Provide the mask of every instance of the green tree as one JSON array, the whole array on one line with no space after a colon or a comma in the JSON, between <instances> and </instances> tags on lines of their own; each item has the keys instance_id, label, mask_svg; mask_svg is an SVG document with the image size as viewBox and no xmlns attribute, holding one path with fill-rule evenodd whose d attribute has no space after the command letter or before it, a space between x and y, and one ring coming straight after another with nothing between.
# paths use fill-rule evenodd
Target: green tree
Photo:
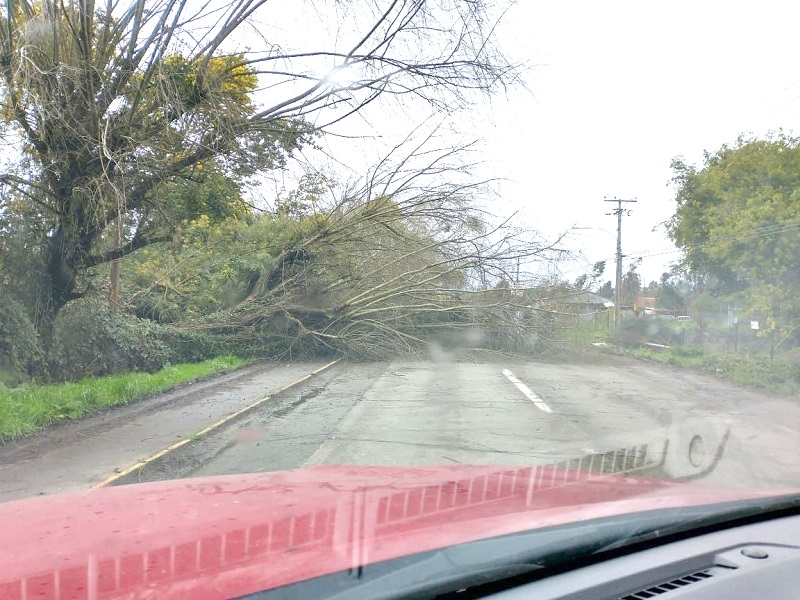
<instances>
[{"instance_id":1,"label":"green tree","mask_svg":"<svg viewBox=\"0 0 800 600\"><path fill-rule=\"evenodd\" d=\"M637 271L640 261L634 261L629 266L627 271L623 273L620 298L622 305L634 305L637 296L639 296L642 290L641 277Z\"/></svg>"},{"instance_id":2,"label":"green tree","mask_svg":"<svg viewBox=\"0 0 800 600\"><path fill-rule=\"evenodd\" d=\"M781 134L764 140L740 138L734 145L726 145L714 153L707 153L702 167L689 166L679 159L673 161L677 208L668 228L670 236L685 253L683 265L704 291L719 296L736 294L745 298L751 309L794 323L800 322L800 189L800 140Z\"/></svg>"},{"instance_id":3,"label":"green tree","mask_svg":"<svg viewBox=\"0 0 800 600\"><path fill-rule=\"evenodd\" d=\"M78 279L82 272L155 242L170 239L175 223L190 215L227 213L235 209L227 205L238 196L235 181L259 168L271 168L281 163L285 152L302 142L303 125L276 121L269 130L248 123L254 107L250 99L258 80L241 55L196 54L187 58L169 49L166 27L148 21L164 10L147 13L143 2L135 2L119 15L93 8L93 2L28 2L8 0L0 23L2 116L8 124L6 134L20 133L22 145L19 164L35 175L31 180L14 173L3 174L2 181L21 190L47 223L43 250L48 294L40 305L54 314L69 301L85 295Z\"/></svg>"},{"instance_id":4,"label":"green tree","mask_svg":"<svg viewBox=\"0 0 800 600\"><path fill-rule=\"evenodd\" d=\"M606 265L606 261L599 261L593 264L592 272L580 275L575 281L574 286L579 289L589 289L595 286L597 282L602 276L604 273Z\"/></svg>"},{"instance_id":5,"label":"green tree","mask_svg":"<svg viewBox=\"0 0 800 600\"><path fill-rule=\"evenodd\" d=\"M270 274L279 268L278 257L284 249L291 247L302 235L300 223L283 215L266 215L241 219L228 219L216 222L204 215L181 227L171 242L151 246L125 258L123 262L126 284L122 302L138 316L167 324L188 322L234 307L248 296L262 277L269 279Z\"/></svg>"},{"instance_id":6,"label":"green tree","mask_svg":"<svg viewBox=\"0 0 800 600\"><path fill-rule=\"evenodd\" d=\"M597 291L599 295L609 299L614 299L615 293L613 285L611 281L609 280L599 287Z\"/></svg>"},{"instance_id":7,"label":"green tree","mask_svg":"<svg viewBox=\"0 0 800 600\"><path fill-rule=\"evenodd\" d=\"M223 4L135 0L101 3L84 0L6 0L0 3L0 117L5 123L4 135L19 142L18 160L8 172L0 174L0 182L25 194L29 211L42 221L45 295L39 305L53 316L69 301L84 296L87 290L81 278L88 270L155 243L169 240L180 221L232 210L225 204L248 176L283 165L293 150L307 141L311 130L321 130L360 110L381 95L416 96L442 108L466 102L471 90L491 90L514 79L516 70L492 49L492 21L483 2L398 2L386 8L364 3L337 16L356 30L336 37L335 46L286 50L267 40L248 49L237 37L248 25L269 20L272 3L262 0L235 0ZM352 83L337 84L331 73L345 68ZM221 185L220 194L196 195L198 183L206 191Z\"/></svg>"},{"instance_id":8,"label":"green tree","mask_svg":"<svg viewBox=\"0 0 800 600\"><path fill-rule=\"evenodd\" d=\"M656 298L656 304L659 309L677 311L683 314L687 312L688 301L691 293L691 287L687 281L675 276L672 273L666 272L662 274L659 282L655 282L654 294Z\"/></svg>"}]
</instances>

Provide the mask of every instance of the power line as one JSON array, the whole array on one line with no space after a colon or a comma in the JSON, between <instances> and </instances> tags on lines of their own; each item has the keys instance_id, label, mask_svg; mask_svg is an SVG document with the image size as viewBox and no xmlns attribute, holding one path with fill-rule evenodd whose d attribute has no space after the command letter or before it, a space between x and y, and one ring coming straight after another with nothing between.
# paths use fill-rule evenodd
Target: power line
<instances>
[{"instance_id":1,"label":"power line","mask_svg":"<svg viewBox=\"0 0 800 600\"><path fill-rule=\"evenodd\" d=\"M692 244L693 248L710 246L718 243L721 241L755 239L761 237L766 237L795 230L800 229L800 221L786 225L786 224L766 226L760 228L756 228L746 232L741 232L716 236L703 242ZM625 255L626 257L645 258L652 256L658 256L675 253L684 252L679 248L662 246L660 247L643 249L631 252ZM612 259L615 255L610 255L606 260Z\"/></svg>"},{"instance_id":2,"label":"power line","mask_svg":"<svg viewBox=\"0 0 800 600\"><path fill-rule=\"evenodd\" d=\"M791 231L800 230L800 221L792 223L771 225L753 229L749 231L716 236L704 242L700 242L692 245L693 248L702 248L714 245L722 241L735 240L748 240L772 236ZM633 260L650 258L685 252L681 248L663 246L654 248L643 249L628 253L622 256ZM575 273L586 268L582 266L563 272L562 275ZM616 254L606 256L597 262L606 262L615 258ZM593 265L592 261L584 259L586 266Z\"/></svg>"},{"instance_id":3,"label":"power line","mask_svg":"<svg viewBox=\"0 0 800 600\"><path fill-rule=\"evenodd\" d=\"M692 248L702 248L714 245L724 241L741 241L773 236L791 231L800 230L800 222L788 225L776 225L757 228L750 231L724 235L715 237L704 242L700 242L692 244ZM645 258L683 252L684 250L677 248L670 249L666 247L639 251L628 255L628 256L638 258Z\"/></svg>"}]
</instances>

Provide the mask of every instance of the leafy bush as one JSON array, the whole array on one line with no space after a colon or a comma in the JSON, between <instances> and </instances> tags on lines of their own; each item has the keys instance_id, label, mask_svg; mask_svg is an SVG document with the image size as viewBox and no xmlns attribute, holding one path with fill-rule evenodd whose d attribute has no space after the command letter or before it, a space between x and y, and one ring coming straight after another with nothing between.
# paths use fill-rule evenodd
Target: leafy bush
<instances>
[{"instance_id":1,"label":"leafy bush","mask_svg":"<svg viewBox=\"0 0 800 600\"><path fill-rule=\"evenodd\" d=\"M37 333L23 305L7 295L0 294L0 381L13 384L30 374L42 363L42 351Z\"/></svg>"},{"instance_id":2,"label":"leafy bush","mask_svg":"<svg viewBox=\"0 0 800 600\"><path fill-rule=\"evenodd\" d=\"M762 390L775 394L795 397L800 391L800 363L797 355L786 355L771 361L766 355L720 353L692 344L683 346L675 346L663 351L656 352L646 347L638 348L621 352L645 359L707 373L741 386Z\"/></svg>"},{"instance_id":3,"label":"leafy bush","mask_svg":"<svg viewBox=\"0 0 800 600\"><path fill-rule=\"evenodd\" d=\"M153 372L160 370L170 359L170 349L159 337L158 324L126 315L113 316L106 305L95 301L79 301L66 306L60 313L55 325L54 338L49 357L51 377L58 380L78 380L88 376L97 376L134 371Z\"/></svg>"},{"instance_id":4,"label":"leafy bush","mask_svg":"<svg viewBox=\"0 0 800 600\"><path fill-rule=\"evenodd\" d=\"M625 347L635 347L645 343L674 344L683 343L685 334L686 340L691 339L691 331L693 327L691 324L676 324L676 322L644 318L623 321L618 329L611 335L611 341L615 344Z\"/></svg>"},{"instance_id":5,"label":"leafy bush","mask_svg":"<svg viewBox=\"0 0 800 600\"><path fill-rule=\"evenodd\" d=\"M171 362L184 363L197 362L213 358L220 355L229 353L230 344L216 336L204 332L182 329L168 325L155 326L159 340L169 348Z\"/></svg>"},{"instance_id":6,"label":"leafy bush","mask_svg":"<svg viewBox=\"0 0 800 600\"><path fill-rule=\"evenodd\" d=\"M683 346L677 346L671 350L671 354L676 357L691 358L697 358L702 357L705 353L702 346L695 344L688 344Z\"/></svg>"}]
</instances>

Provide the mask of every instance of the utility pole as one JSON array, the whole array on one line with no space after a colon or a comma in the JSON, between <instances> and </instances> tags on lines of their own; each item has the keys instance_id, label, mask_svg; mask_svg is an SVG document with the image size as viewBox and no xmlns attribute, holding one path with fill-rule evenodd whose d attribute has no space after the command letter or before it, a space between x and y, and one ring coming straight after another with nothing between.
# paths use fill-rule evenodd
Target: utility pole
<instances>
[{"instance_id":1,"label":"utility pole","mask_svg":"<svg viewBox=\"0 0 800 600\"><path fill-rule=\"evenodd\" d=\"M613 202L617 203L617 207L613 209L612 213L607 213L617 216L618 223L617 232L616 263L616 279L615 292L614 315L614 329L619 328L620 322L620 308L622 280L622 259L621 240L622 218L624 210L623 203L636 203L637 199L630 199L604 198L604 202Z\"/></svg>"}]
</instances>

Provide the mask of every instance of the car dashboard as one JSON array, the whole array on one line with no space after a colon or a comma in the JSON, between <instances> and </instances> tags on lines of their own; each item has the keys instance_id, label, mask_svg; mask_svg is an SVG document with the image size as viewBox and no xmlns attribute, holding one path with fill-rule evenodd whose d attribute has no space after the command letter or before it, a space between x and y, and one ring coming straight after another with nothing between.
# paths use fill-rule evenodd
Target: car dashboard
<instances>
[{"instance_id":1,"label":"car dashboard","mask_svg":"<svg viewBox=\"0 0 800 600\"><path fill-rule=\"evenodd\" d=\"M800 598L800 516L792 516L717 531L647 549L541 579L498 592L477 596L494 600L518 600L534 598L538 600L643 600L647 599L670 600L729 600L767 598L774 600Z\"/></svg>"}]
</instances>

